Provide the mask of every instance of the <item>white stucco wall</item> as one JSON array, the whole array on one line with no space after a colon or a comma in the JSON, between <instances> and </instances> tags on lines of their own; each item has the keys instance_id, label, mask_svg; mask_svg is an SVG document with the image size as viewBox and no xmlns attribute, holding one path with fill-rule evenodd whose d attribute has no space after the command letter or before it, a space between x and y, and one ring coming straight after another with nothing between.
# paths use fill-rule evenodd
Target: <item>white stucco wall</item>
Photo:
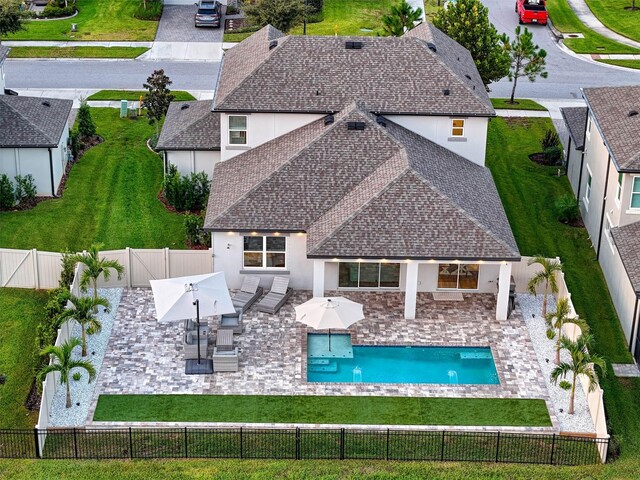
<instances>
[{"instance_id":1,"label":"white stucco wall","mask_svg":"<svg viewBox=\"0 0 640 480\"><path fill-rule=\"evenodd\" d=\"M485 161L488 118L472 117L454 117L440 116L436 117L389 115L385 115L388 119L458 154L479 165L484 165ZM464 137L451 137L452 120L455 118L465 119L464 130Z\"/></svg>"},{"instance_id":2,"label":"white stucco wall","mask_svg":"<svg viewBox=\"0 0 640 480\"><path fill-rule=\"evenodd\" d=\"M220 161L220 151L167 151L166 155L169 162L177 167L178 171L181 175L186 175L203 171L211 178L213 170L215 164Z\"/></svg>"},{"instance_id":3,"label":"white stucco wall","mask_svg":"<svg viewBox=\"0 0 640 480\"><path fill-rule=\"evenodd\" d=\"M640 177L640 173L634 174L627 174L629 173L623 175L622 190L621 198L619 204L617 205L619 218L617 220L619 227L640 221L640 209L638 208L631 209L630 206L633 183L634 178ZM617 175L615 180L617 182Z\"/></svg>"},{"instance_id":4,"label":"white stucco wall","mask_svg":"<svg viewBox=\"0 0 640 480\"><path fill-rule=\"evenodd\" d=\"M52 196L51 186L49 156L48 149L44 148L36 148L32 149L24 148L5 148L0 150L0 174L5 173L13 182L16 175L23 175L32 174L37 188L37 196ZM54 185L56 190L62 175L60 147L52 150L54 170ZM56 169L58 169L58 173L56 178Z\"/></svg>"},{"instance_id":5,"label":"white stucco wall","mask_svg":"<svg viewBox=\"0 0 640 480\"><path fill-rule=\"evenodd\" d=\"M565 152L565 159L568 159L567 176L573 191L577 197L577 192L580 176L580 169L582 161L582 151L576 150L574 142L571 142L571 148Z\"/></svg>"}]
</instances>

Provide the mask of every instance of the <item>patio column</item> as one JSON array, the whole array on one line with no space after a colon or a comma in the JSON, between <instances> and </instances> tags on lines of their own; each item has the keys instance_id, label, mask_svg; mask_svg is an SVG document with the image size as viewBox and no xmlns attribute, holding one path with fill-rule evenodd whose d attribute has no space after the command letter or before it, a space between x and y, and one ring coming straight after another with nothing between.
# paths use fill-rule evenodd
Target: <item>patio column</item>
<instances>
[{"instance_id":1,"label":"patio column","mask_svg":"<svg viewBox=\"0 0 640 480\"><path fill-rule=\"evenodd\" d=\"M325 285L325 260L313 260L313 297L324 297Z\"/></svg>"},{"instance_id":2,"label":"patio column","mask_svg":"<svg viewBox=\"0 0 640 480\"><path fill-rule=\"evenodd\" d=\"M512 264L511 262L502 262L500 266L498 283L498 287L496 311L496 319L501 320L506 320L508 315L508 308L510 288L510 283Z\"/></svg>"},{"instance_id":3,"label":"patio column","mask_svg":"<svg viewBox=\"0 0 640 480\"><path fill-rule=\"evenodd\" d=\"M416 315L417 287L418 285L418 270L419 264L414 261L408 261L406 271L405 294L405 319L415 319Z\"/></svg>"}]
</instances>

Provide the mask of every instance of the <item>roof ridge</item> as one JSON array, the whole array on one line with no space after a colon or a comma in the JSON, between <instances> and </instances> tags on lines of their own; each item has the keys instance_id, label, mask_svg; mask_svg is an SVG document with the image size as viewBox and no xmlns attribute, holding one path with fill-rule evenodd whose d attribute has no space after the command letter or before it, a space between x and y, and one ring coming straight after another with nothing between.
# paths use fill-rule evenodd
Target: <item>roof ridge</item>
<instances>
[{"instance_id":1,"label":"roof ridge","mask_svg":"<svg viewBox=\"0 0 640 480\"><path fill-rule=\"evenodd\" d=\"M26 117L18 110L16 110L13 106L6 102L3 102L6 106L19 116L25 121L33 128L43 135L43 137L47 140L52 144L58 143L50 137L37 125L31 121ZM0 100L1 100L4 95L0 95ZM46 100L42 100L43 103Z\"/></svg>"}]
</instances>

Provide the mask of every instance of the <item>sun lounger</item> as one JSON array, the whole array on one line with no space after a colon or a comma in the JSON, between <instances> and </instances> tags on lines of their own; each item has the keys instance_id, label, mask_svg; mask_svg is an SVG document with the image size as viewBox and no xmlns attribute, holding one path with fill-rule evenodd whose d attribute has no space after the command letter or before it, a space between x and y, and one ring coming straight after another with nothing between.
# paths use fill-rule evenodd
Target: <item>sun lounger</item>
<instances>
[{"instance_id":1,"label":"sun lounger","mask_svg":"<svg viewBox=\"0 0 640 480\"><path fill-rule=\"evenodd\" d=\"M249 309L254 302L263 295L263 288L259 286L260 277L254 276L245 276L240 290L232 297L233 306L242 308L243 313L244 312Z\"/></svg>"},{"instance_id":2,"label":"sun lounger","mask_svg":"<svg viewBox=\"0 0 640 480\"><path fill-rule=\"evenodd\" d=\"M227 329L219 328L217 332L216 341L216 347L217 351L233 351L233 329Z\"/></svg>"},{"instance_id":3,"label":"sun lounger","mask_svg":"<svg viewBox=\"0 0 640 480\"><path fill-rule=\"evenodd\" d=\"M277 313L293 293L293 289L288 287L289 281L288 277L274 277L272 287L268 293L255 307L260 311L272 314Z\"/></svg>"},{"instance_id":4,"label":"sun lounger","mask_svg":"<svg viewBox=\"0 0 640 480\"><path fill-rule=\"evenodd\" d=\"M236 348L230 351L221 351L216 347L214 347L214 353L212 358L213 362L213 366L214 372L237 372L239 363L238 348Z\"/></svg>"}]
</instances>

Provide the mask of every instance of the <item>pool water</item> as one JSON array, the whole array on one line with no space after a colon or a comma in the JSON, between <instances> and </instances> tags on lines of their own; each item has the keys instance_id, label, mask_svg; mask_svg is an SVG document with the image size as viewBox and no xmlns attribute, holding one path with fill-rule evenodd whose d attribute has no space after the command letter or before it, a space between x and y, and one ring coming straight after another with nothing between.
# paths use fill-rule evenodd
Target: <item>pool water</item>
<instances>
[{"instance_id":1,"label":"pool water","mask_svg":"<svg viewBox=\"0 0 640 480\"><path fill-rule=\"evenodd\" d=\"M328 335L309 334L307 372L307 382L368 383L441 384L500 384L490 347L422 347L400 346L369 346L359 345L351 346L350 335L331 335L332 349L328 350ZM342 348L346 348L348 353L344 355L340 353Z\"/></svg>"}]
</instances>

